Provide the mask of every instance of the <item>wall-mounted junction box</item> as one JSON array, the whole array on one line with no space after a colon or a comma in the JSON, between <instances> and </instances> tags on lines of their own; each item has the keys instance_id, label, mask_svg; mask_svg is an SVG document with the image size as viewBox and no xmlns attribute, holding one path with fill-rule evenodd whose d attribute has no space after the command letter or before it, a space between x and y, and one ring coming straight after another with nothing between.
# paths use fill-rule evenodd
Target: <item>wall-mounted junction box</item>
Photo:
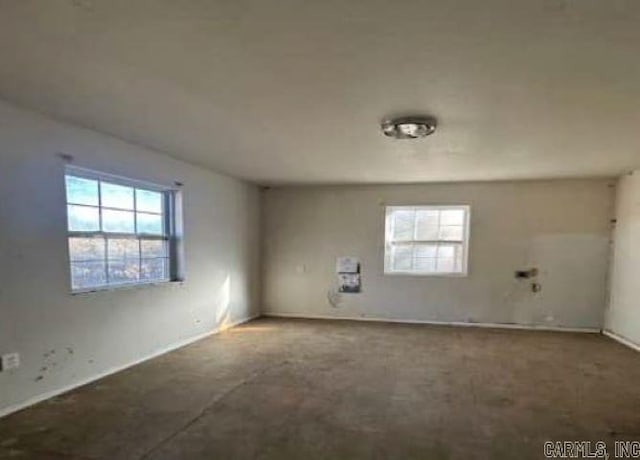
<instances>
[{"instance_id":1,"label":"wall-mounted junction box","mask_svg":"<svg viewBox=\"0 0 640 460\"><path fill-rule=\"evenodd\" d=\"M0 372L8 371L8 370L16 368L20 366L20 357L18 353L12 353L6 354L1 356L0 363Z\"/></svg>"}]
</instances>

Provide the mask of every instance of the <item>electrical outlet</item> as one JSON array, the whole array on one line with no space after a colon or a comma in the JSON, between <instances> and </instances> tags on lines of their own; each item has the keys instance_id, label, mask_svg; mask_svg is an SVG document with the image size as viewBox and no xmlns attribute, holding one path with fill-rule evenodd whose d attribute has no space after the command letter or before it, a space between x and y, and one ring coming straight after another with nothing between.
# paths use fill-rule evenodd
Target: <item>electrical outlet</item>
<instances>
[{"instance_id":1,"label":"electrical outlet","mask_svg":"<svg viewBox=\"0 0 640 460\"><path fill-rule=\"evenodd\" d=\"M20 357L18 353L12 353L6 354L1 356L0 365L0 371L5 371L16 368L20 366Z\"/></svg>"}]
</instances>

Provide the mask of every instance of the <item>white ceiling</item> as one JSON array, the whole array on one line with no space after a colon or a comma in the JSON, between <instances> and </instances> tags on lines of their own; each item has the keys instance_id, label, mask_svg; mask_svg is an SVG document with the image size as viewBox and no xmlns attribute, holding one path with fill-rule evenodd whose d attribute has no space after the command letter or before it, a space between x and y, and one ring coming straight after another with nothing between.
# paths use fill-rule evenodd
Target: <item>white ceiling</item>
<instances>
[{"instance_id":1,"label":"white ceiling","mask_svg":"<svg viewBox=\"0 0 640 460\"><path fill-rule=\"evenodd\" d=\"M640 0L21 0L0 0L0 96L10 101L242 178L265 184L447 181L615 175L640 164ZM435 135L419 141L395 141L380 134L379 121L388 114L433 113L441 123Z\"/></svg>"}]
</instances>

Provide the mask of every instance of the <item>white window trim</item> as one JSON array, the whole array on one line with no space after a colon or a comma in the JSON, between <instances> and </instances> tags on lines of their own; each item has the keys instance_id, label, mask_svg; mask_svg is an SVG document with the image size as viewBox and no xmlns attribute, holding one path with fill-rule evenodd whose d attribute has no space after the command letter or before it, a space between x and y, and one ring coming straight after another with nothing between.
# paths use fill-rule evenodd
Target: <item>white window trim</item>
<instances>
[{"instance_id":1,"label":"white window trim","mask_svg":"<svg viewBox=\"0 0 640 460\"><path fill-rule=\"evenodd\" d=\"M455 204L449 205L440 205L393 205L385 207L385 233L384 256L384 275L395 276L437 277L442 277L463 278L469 275L468 269L470 238L470 221L471 209L470 205ZM427 210L439 210L460 209L465 211L464 231L462 247L463 248L462 269L460 272L433 272L401 271L392 269L391 250L391 216L393 211L402 209ZM433 243L441 243L446 241L434 240ZM422 241L425 243L431 242L429 241Z\"/></svg>"},{"instance_id":2,"label":"white window trim","mask_svg":"<svg viewBox=\"0 0 640 460\"><path fill-rule=\"evenodd\" d=\"M182 218L181 213L177 208L178 194L181 190L176 186L167 186L145 181L92 170L72 165L66 165L64 172L63 180L66 182L67 175L153 191L163 193L163 199L169 201L164 204L164 225L167 233L162 235L148 234L121 234L114 232L109 232L108 237L136 238L136 235L142 236L147 240L166 240L168 245L168 278L159 280L140 280L136 282L129 282L106 284L74 289L71 282L71 274L69 270L69 278L70 294L79 295L107 291L123 290L175 284L184 284L183 270L180 253L182 249L179 234L182 224L177 220ZM71 271L71 258L69 252L68 241L70 237L87 237L104 235L104 231L72 231L67 228L67 267ZM65 218L69 205L65 192ZM98 205L100 209L105 208ZM68 222L68 218L64 221Z\"/></svg>"},{"instance_id":3,"label":"white window trim","mask_svg":"<svg viewBox=\"0 0 640 460\"><path fill-rule=\"evenodd\" d=\"M104 181L115 184L131 187L143 188L152 191L161 192L172 191L177 192L181 188L174 184L170 185L147 181L139 179L135 179L115 174L97 171L74 165L65 165L65 173L87 179Z\"/></svg>"}]
</instances>

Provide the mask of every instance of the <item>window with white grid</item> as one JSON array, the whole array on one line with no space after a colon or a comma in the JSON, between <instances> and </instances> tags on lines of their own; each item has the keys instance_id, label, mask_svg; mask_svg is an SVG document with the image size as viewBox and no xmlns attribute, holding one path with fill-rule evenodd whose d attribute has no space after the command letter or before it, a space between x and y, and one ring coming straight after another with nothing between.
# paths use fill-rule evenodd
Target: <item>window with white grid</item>
<instances>
[{"instance_id":1,"label":"window with white grid","mask_svg":"<svg viewBox=\"0 0 640 460\"><path fill-rule=\"evenodd\" d=\"M465 275L467 270L469 207L462 205L450 206L390 206L386 208L385 255L385 273L392 274L442 275Z\"/></svg>"},{"instance_id":2,"label":"window with white grid","mask_svg":"<svg viewBox=\"0 0 640 460\"><path fill-rule=\"evenodd\" d=\"M107 287L167 281L173 279L172 237L174 226L174 192L165 188L79 170L71 169L65 173L68 232L68 241L72 292L84 291Z\"/></svg>"}]
</instances>

